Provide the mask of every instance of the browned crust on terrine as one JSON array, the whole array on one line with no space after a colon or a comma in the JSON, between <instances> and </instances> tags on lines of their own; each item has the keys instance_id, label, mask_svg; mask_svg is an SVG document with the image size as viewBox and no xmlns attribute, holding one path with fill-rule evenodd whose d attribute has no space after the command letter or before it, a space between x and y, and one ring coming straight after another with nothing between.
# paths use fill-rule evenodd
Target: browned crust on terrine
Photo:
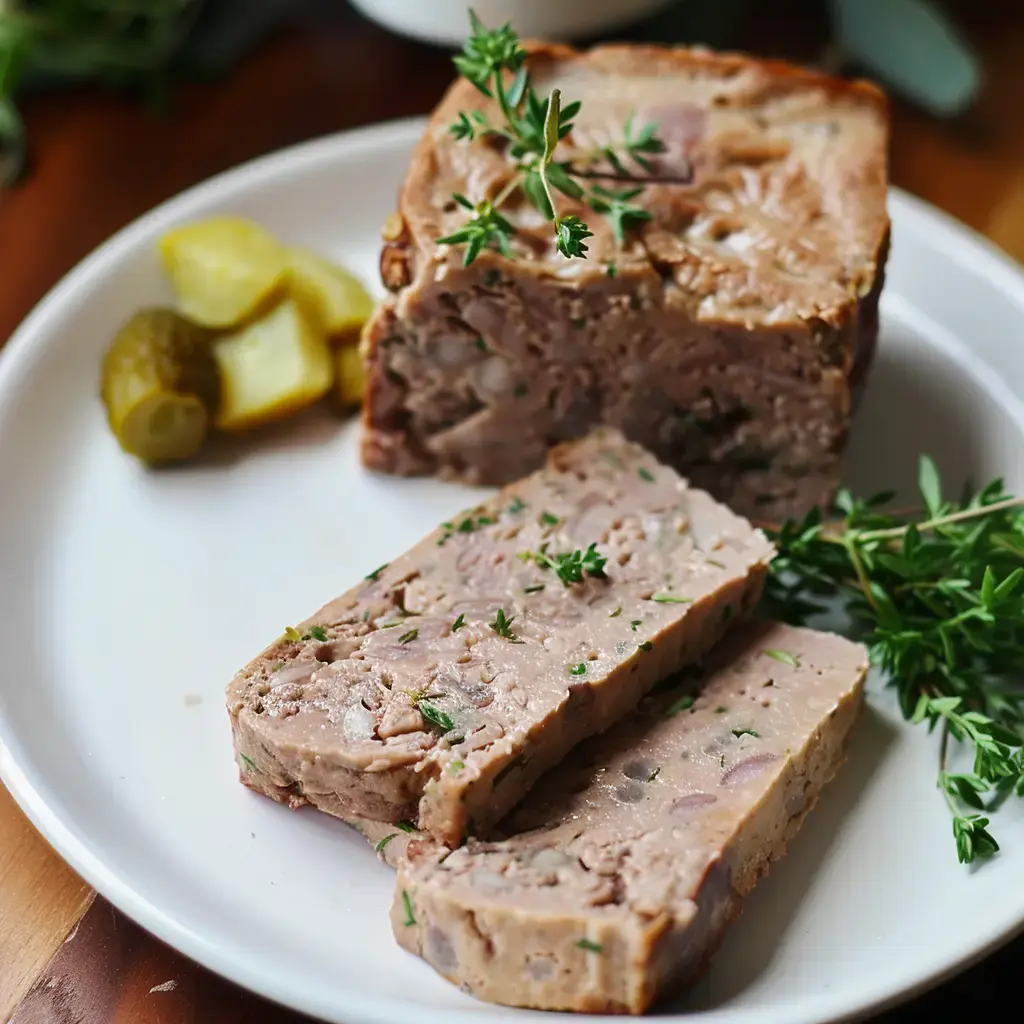
<instances>
[{"instance_id":1,"label":"browned crust on terrine","mask_svg":"<svg viewBox=\"0 0 1024 1024\"><path fill-rule=\"evenodd\" d=\"M511 173L503 153L485 143L456 143L446 131L459 109L488 109L488 101L462 79L447 92L418 145L398 199L402 228L384 245L381 276L393 292L365 331L368 376L363 457L368 466L398 474L431 473L475 483L502 483L539 465L548 446L603 422L622 430L743 514L778 519L828 500L834 490L854 399L871 363L888 235L885 206L887 113L884 95L868 83L840 81L780 63L686 49L604 46L582 54L565 47L538 46L529 59L545 90L547 72L557 73L566 101L600 87L602 78L638 83L638 121L651 90L669 148L640 198L654 218L620 247L602 217L566 198L559 210L582 215L594 232L587 260L566 261L552 251L549 227L507 212L518 228L514 261L486 251L470 268L461 268L461 252L435 243L463 218L449 198L457 190L475 199L498 192ZM603 143L629 110L630 89L584 102L574 138L578 150ZM676 76L696 95L675 100L667 85Z\"/></svg>"}]
</instances>

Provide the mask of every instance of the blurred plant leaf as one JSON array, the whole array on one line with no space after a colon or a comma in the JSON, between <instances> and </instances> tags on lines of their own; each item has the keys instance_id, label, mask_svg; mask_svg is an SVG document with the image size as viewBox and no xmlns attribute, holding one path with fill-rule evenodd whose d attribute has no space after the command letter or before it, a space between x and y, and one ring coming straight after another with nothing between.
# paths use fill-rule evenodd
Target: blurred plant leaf
<instances>
[{"instance_id":1,"label":"blurred plant leaf","mask_svg":"<svg viewBox=\"0 0 1024 1024\"><path fill-rule=\"evenodd\" d=\"M20 24L12 20L0 21L0 187L10 184L20 176L25 164L25 139L23 123L13 102L13 91L24 61L26 45L26 33Z\"/></svg>"},{"instance_id":2,"label":"blurred plant leaf","mask_svg":"<svg viewBox=\"0 0 1024 1024\"><path fill-rule=\"evenodd\" d=\"M839 45L848 56L889 86L939 116L951 116L960 113L972 103L980 87L982 75L978 59L945 15L925 0L831 0L834 29Z\"/></svg>"},{"instance_id":3,"label":"blurred plant leaf","mask_svg":"<svg viewBox=\"0 0 1024 1024\"><path fill-rule=\"evenodd\" d=\"M737 31L749 5L749 0L690 0L671 5L667 10L649 19L629 33L630 38L644 39L670 44L700 44L720 48L734 45Z\"/></svg>"},{"instance_id":4,"label":"blurred plant leaf","mask_svg":"<svg viewBox=\"0 0 1024 1024\"><path fill-rule=\"evenodd\" d=\"M15 105L15 95L25 89L93 80L134 91L156 109L167 108L172 75L180 73L211 76L226 71L271 30L293 6L286 0L0 0L0 185L11 183L24 168L26 144L24 127Z\"/></svg>"},{"instance_id":5,"label":"blurred plant leaf","mask_svg":"<svg viewBox=\"0 0 1024 1024\"><path fill-rule=\"evenodd\" d=\"M5 187L15 182L24 170L26 155L25 135L23 124L16 108L10 99L0 96L0 187Z\"/></svg>"},{"instance_id":6,"label":"blurred plant leaf","mask_svg":"<svg viewBox=\"0 0 1024 1024\"><path fill-rule=\"evenodd\" d=\"M226 73L255 46L268 36L295 7L294 0L207 0L193 30L182 46L174 61L174 70L182 74L204 77L214 77Z\"/></svg>"}]
</instances>

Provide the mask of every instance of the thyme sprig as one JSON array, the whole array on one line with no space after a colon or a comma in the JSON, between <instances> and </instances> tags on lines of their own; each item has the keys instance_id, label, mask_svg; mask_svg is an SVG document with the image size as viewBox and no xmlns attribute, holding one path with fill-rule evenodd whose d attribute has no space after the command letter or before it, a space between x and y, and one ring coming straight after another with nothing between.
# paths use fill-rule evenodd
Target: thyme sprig
<instances>
[{"instance_id":1,"label":"thyme sprig","mask_svg":"<svg viewBox=\"0 0 1024 1024\"><path fill-rule=\"evenodd\" d=\"M993 854L1000 848L988 829L989 814L1011 795L1024 796L1024 687L1020 686L1024 660L1024 499L1009 496L1000 479L958 502L944 500L938 471L932 459L922 456L918 474L923 510L916 518L904 511L889 511L891 494L857 501L847 490L837 496L834 521L814 511L800 521L787 522L773 537L779 549L767 590L768 613L798 623L826 609L821 600L841 594L850 620L850 632L868 643L872 657L895 689L904 718L940 732L938 782L953 816L953 833L959 860L964 864ZM974 756L971 771L953 772L947 763L951 739Z\"/></svg>"},{"instance_id":2,"label":"thyme sprig","mask_svg":"<svg viewBox=\"0 0 1024 1024\"><path fill-rule=\"evenodd\" d=\"M548 543L542 544L538 550L521 552L518 556L524 562L532 561L541 568L553 570L566 587L583 582L585 574L594 578L606 579L605 566L608 559L596 551L596 542L590 544L585 551L577 549L570 552L548 554Z\"/></svg>"},{"instance_id":3,"label":"thyme sprig","mask_svg":"<svg viewBox=\"0 0 1024 1024\"><path fill-rule=\"evenodd\" d=\"M510 25L488 30L471 9L471 32L461 53L452 60L460 74L486 96L495 100L502 120L496 123L480 110L458 112L449 130L456 140L468 142L487 137L502 140L514 165L514 174L498 195L475 203L457 192L452 199L470 213L464 225L437 240L440 244L465 245L463 260L468 267L485 248L508 257L515 228L498 210L518 190L553 225L556 248L566 258L585 258L588 250L585 240L594 234L577 214L559 214L555 193L580 201L609 218L615 238L622 244L628 231L651 218L645 209L630 202L642 192L640 187L614 192L596 185L587 189L581 182L594 175L592 170L582 170L567 160L555 160L556 147L573 131L573 121L582 107L578 100L562 106L560 91L555 89L543 100L532 87L524 51ZM607 163L616 177L630 178L629 162L649 173L654 168L650 156L666 150L652 122L635 128L632 114L624 124L622 140L616 145L606 144L592 153L589 160Z\"/></svg>"}]
</instances>

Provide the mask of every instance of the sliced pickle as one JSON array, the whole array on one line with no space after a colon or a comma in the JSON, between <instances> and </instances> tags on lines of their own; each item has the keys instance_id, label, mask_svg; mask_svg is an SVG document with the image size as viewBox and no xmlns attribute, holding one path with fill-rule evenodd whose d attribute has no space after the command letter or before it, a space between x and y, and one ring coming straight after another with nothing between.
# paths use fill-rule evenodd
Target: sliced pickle
<instances>
[{"instance_id":1,"label":"sliced pickle","mask_svg":"<svg viewBox=\"0 0 1024 1024\"><path fill-rule=\"evenodd\" d=\"M196 323L215 328L233 328L270 301L276 291L283 290L287 269L286 250L267 231L255 223L236 217L215 217L170 230L159 242L160 254L183 313Z\"/></svg>"},{"instance_id":2,"label":"sliced pickle","mask_svg":"<svg viewBox=\"0 0 1024 1024\"><path fill-rule=\"evenodd\" d=\"M334 381L334 363L316 314L293 297L281 302L266 314L231 333L223 335L214 342L213 351L221 374L221 400L215 426L224 431L245 431L288 416L317 401L329 391Z\"/></svg>"},{"instance_id":3,"label":"sliced pickle","mask_svg":"<svg viewBox=\"0 0 1024 1024\"><path fill-rule=\"evenodd\" d=\"M331 339L341 341L356 340L363 325L372 313L374 303L366 289L358 279L347 271L307 249L293 246L287 250L289 286L293 293L303 298L317 310L325 331Z\"/></svg>"},{"instance_id":4,"label":"sliced pickle","mask_svg":"<svg viewBox=\"0 0 1024 1024\"><path fill-rule=\"evenodd\" d=\"M111 429L125 451L151 464L186 460L198 452L206 437L210 416L215 411L219 396L219 378L209 332L172 311L163 308L139 311L118 333L104 357L101 370L101 393Z\"/></svg>"},{"instance_id":5,"label":"sliced pickle","mask_svg":"<svg viewBox=\"0 0 1024 1024\"><path fill-rule=\"evenodd\" d=\"M359 343L341 345L335 353L336 365L336 384L335 393L341 407L347 409L360 406L362 402L365 381L363 360Z\"/></svg>"}]
</instances>

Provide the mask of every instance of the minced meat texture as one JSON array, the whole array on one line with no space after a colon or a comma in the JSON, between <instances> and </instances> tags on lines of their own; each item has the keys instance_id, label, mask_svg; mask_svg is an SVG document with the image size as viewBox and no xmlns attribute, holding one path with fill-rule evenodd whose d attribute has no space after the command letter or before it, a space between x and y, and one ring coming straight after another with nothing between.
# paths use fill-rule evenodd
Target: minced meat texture
<instances>
[{"instance_id":1,"label":"minced meat texture","mask_svg":"<svg viewBox=\"0 0 1024 1024\"><path fill-rule=\"evenodd\" d=\"M609 423L742 514L775 521L831 499L852 411L872 358L888 239L885 101L877 90L863 83L842 83L811 72L737 56L650 47L600 47L584 54L562 47L541 47L529 59L541 93L554 86L584 105L559 157L578 160L621 138L624 121L656 122L668 151L653 157L653 172L629 168L644 191L633 200L652 216L620 244L602 215L560 196L559 213L581 215L594 233L586 259L566 259L555 251L550 225L516 196L501 210L516 227L511 259L486 251L464 269L461 249L435 243L466 219L451 193L465 193L473 202L498 193L516 172L510 156L490 141L458 142L447 129L459 110L491 109L490 102L465 81L457 82L435 112L415 153L399 197L399 230L392 223L382 257L384 284L393 292L368 325L364 460L374 468L402 474L430 473L474 483L505 483L540 466L549 446ZM621 188L632 184L597 178L604 185Z\"/></svg>"},{"instance_id":2,"label":"minced meat texture","mask_svg":"<svg viewBox=\"0 0 1024 1024\"><path fill-rule=\"evenodd\" d=\"M553 450L547 468L437 529L411 551L379 569L255 659L229 686L228 699L242 781L265 794L295 805L307 802L347 819L410 820L449 843L495 822L579 741L614 724L671 668L698 660L757 600L772 548L761 533L613 431L599 431L585 440Z\"/></svg>"},{"instance_id":3,"label":"minced meat texture","mask_svg":"<svg viewBox=\"0 0 1024 1024\"><path fill-rule=\"evenodd\" d=\"M771 623L749 623L738 626L711 656L705 674L683 673L670 679L614 728L582 745L538 784L517 809L490 834L453 850L408 833L387 857L399 870L391 922L398 941L460 987L485 1000L519 1006L597 1012L643 1012L665 989L694 978L717 945L745 895L787 845L843 759L846 740L859 711L867 659L865 648L833 635Z\"/></svg>"}]
</instances>

